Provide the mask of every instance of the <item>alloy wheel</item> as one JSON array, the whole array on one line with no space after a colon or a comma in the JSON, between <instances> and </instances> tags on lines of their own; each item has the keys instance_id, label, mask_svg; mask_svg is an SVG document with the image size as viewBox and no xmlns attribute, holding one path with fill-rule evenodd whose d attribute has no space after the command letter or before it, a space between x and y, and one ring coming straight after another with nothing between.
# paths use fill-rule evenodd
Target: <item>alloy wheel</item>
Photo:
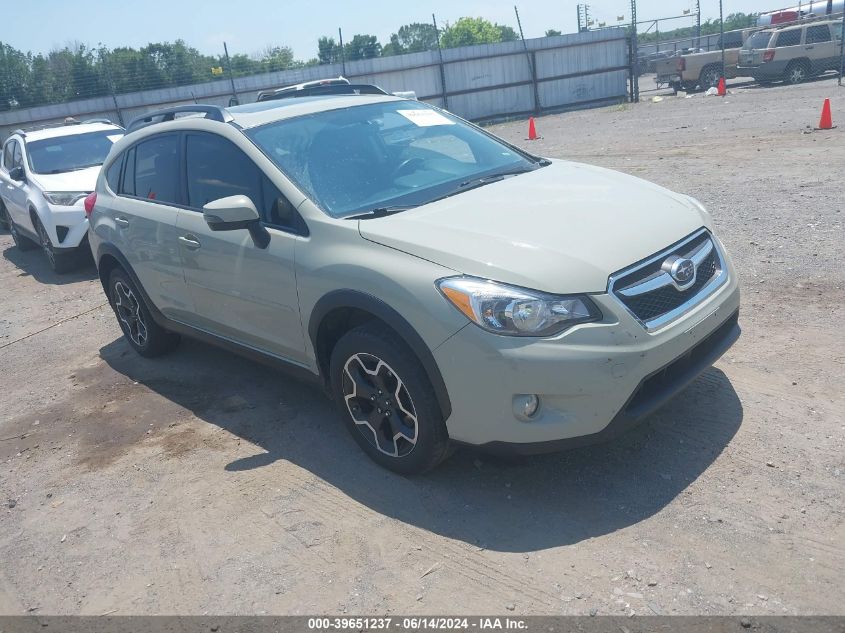
<instances>
[{"instance_id":1,"label":"alloy wheel","mask_svg":"<svg viewBox=\"0 0 845 633\"><path fill-rule=\"evenodd\" d=\"M804 67L800 65L796 65L789 71L788 76L788 81L793 84L802 83L806 78L806 72Z\"/></svg>"},{"instance_id":2,"label":"alloy wheel","mask_svg":"<svg viewBox=\"0 0 845 633\"><path fill-rule=\"evenodd\" d=\"M343 380L343 394L349 414L360 432L381 452L392 457L404 457L414 450L418 437L418 424L416 410L406 386L394 370L385 362L372 354L358 353L351 356L344 365Z\"/></svg>"},{"instance_id":3,"label":"alloy wheel","mask_svg":"<svg viewBox=\"0 0 845 633\"><path fill-rule=\"evenodd\" d=\"M131 340L141 348L146 344L148 336L147 327L140 309L140 305L131 288L127 287L123 282L117 281L114 286L114 297L115 309L119 319L124 326Z\"/></svg>"}]
</instances>

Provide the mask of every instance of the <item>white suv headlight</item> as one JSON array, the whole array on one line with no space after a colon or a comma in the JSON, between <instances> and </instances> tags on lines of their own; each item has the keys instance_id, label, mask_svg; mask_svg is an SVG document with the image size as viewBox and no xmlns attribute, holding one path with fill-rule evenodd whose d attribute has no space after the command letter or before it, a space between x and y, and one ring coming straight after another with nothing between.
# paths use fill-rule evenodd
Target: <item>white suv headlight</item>
<instances>
[{"instance_id":1,"label":"white suv headlight","mask_svg":"<svg viewBox=\"0 0 845 633\"><path fill-rule=\"evenodd\" d=\"M502 335L543 337L557 334L576 324L600 320L602 316L596 305L585 295L567 296L552 295L471 277L444 278L437 282L438 289L454 306L477 325L488 331Z\"/></svg>"},{"instance_id":2,"label":"white suv headlight","mask_svg":"<svg viewBox=\"0 0 845 633\"><path fill-rule=\"evenodd\" d=\"M48 202L54 205L61 206L72 206L77 202L87 196L89 192L43 192L43 195Z\"/></svg>"}]
</instances>

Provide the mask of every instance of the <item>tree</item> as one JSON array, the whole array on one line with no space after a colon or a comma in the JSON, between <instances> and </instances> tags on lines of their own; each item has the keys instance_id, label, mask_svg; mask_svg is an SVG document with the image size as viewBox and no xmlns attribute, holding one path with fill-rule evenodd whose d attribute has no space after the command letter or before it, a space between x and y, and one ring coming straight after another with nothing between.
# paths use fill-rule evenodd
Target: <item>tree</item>
<instances>
[{"instance_id":1,"label":"tree","mask_svg":"<svg viewBox=\"0 0 845 633\"><path fill-rule=\"evenodd\" d=\"M382 52L382 56L419 52L433 49L437 47L437 34L433 24L421 23L412 23L399 28L398 32L391 35L389 44L385 45Z\"/></svg>"},{"instance_id":2,"label":"tree","mask_svg":"<svg viewBox=\"0 0 845 633\"><path fill-rule=\"evenodd\" d=\"M363 59L367 59L380 56L382 51L382 47L376 36L356 34L349 42L344 45L344 51L345 59L351 61Z\"/></svg>"},{"instance_id":3,"label":"tree","mask_svg":"<svg viewBox=\"0 0 845 633\"><path fill-rule=\"evenodd\" d=\"M318 58L320 64L326 64L341 62L341 49L333 37L329 37L323 36L318 39Z\"/></svg>"},{"instance_id":4,"label":"tree","mask_svg":"<svg viewBox=\"0 0 845 633\"><path fill-rule=\"evenodd\" d=\"M495 24L483 18L461 17L452 26L447 23L441 35L441 45L445 48L450 48L480 44L494 43L519 39L516 33L511 27Z\"/></svg>"},{"instance_id":5,"label":"tree","mask_svg":"<svg viewBox=\"0 0 845 633\"><path fill-rule=\"evenodd\" d=\"M290 47L284 46L276 46L274 47L268 47L261 53L260 60L261 67L263 71L270 72L280 71L285 69L294 67L297 65L295 61L293 51Z\"/></svg>"},{"instance_id":6,"label":"tree","mask_svg":"<svg viewBox=\"0 0 845 633\"><path fill-rule=\"evenodd\" d=\"M545 36L548 37L554 36L558 36L562 34L561 31L554 29L549 29L545 31Z\"/></svg>"}]
</instances>

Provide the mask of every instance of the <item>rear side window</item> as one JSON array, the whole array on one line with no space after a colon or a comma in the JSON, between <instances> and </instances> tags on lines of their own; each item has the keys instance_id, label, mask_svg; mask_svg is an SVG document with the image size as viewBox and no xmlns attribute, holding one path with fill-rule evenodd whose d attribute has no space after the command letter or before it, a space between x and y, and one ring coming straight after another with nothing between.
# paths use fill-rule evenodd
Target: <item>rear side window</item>
<instances>
[{"instance_id":1,"label":"rear side window","mask_svg":"<svg viewBox=\"0 0 845 633\"><path fill-rule=\"evenodd\" d=\"M111 164L106 173L106 181L110 189L114 192L118 191L121 170L124 156L122 155L115 160Z\"/></svg>"},{"instance_id":2,"label":"rear side window","mask_svg":"<svg viewBox=\"0 0 845 633\"><path fill-rule=\"evenodd\" d=\"M296 211L289 202L247 155L228 140L212 134L188 134L186 141L186 162L188 205L197 209L214 200L235 195L243 195L250 198L267 224L285 229L297 229L300 225Z\"/></svg>"},{"instance_id":3,"label":"rear side window","mask_svg":"<svg viewBox=\"0 0 845 633\"><path fill-rule=\"evenodd\" d=\"M124 192L137 197L167 203L176 203L178 199L179 166L178 161L178 144L176 135L166 135L152 138L135 146L131 165L127 163L126 173L128 177L124 179Z\"/></svg>"},{"instance_id":4,"label":"rear side window","mask_svg":"<svg viewBox=\"0 0 845 633\"><path fill-rule=\"evenodd\" d=\"M125 166L123 172L123 178L121 186L120 193L133 196L135 195L135 154L136 150L134 147L126 152L125 161L124 159Z\"/></svg>"},{"instance_id":5,"label":"rear side window","mask_svg":"<svg viewBox=\"0 0 845 633\"><path fill-rule=\"evenodd\" d=\"M801 41L801 31L799 28L794 30L782 31L778 35L776 46L781 47L800 45Z\"/></svg>"},{"instance_id":6,"label":"rear side window","mask_svg":"<svg viewBox=\"0 0 845 633\"><path fill-rule=\"evenodd\" d=\"M827 42L832 40L829 25L819 25L810 27L807 29L806 42L808 44Z\"/></svg>"}]
</instances>

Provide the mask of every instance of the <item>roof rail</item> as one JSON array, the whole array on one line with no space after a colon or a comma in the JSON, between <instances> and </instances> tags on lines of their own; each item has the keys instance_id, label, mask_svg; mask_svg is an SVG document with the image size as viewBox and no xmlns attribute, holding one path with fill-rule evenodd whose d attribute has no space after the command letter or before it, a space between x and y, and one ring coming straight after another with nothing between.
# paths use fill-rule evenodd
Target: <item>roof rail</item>
<instances>
[{"instance_id":1,"label":"roof rail","mask_svg":"<svg viewBox=\"0 0 845 633\"><path fill-rule=\"evenodd\" d=\"M375 85L367 84L324 84L326 85L309 86L297 89L285 88L269 91L262 91L258 96L258 101L268 101L302 97L336 95L387 95L388 93Z\"/></svg>"},{"instance_id":2,"label":"roof rail","mask_svg":"<svg viewBox=\"0 0 845 633\"><path fill-rule=\"evenodd\" d=\"M204 118L211 120L225 123L233 120L233 118L224 107L220 106L203 104L195 104L193 105L187 105L177 106L149 112L134 118L129 124L126 129L128 133L156 123L175 120L177 114L185 113L188 114L195 114L204 113Z\"/></svg>"}]
</instances>

